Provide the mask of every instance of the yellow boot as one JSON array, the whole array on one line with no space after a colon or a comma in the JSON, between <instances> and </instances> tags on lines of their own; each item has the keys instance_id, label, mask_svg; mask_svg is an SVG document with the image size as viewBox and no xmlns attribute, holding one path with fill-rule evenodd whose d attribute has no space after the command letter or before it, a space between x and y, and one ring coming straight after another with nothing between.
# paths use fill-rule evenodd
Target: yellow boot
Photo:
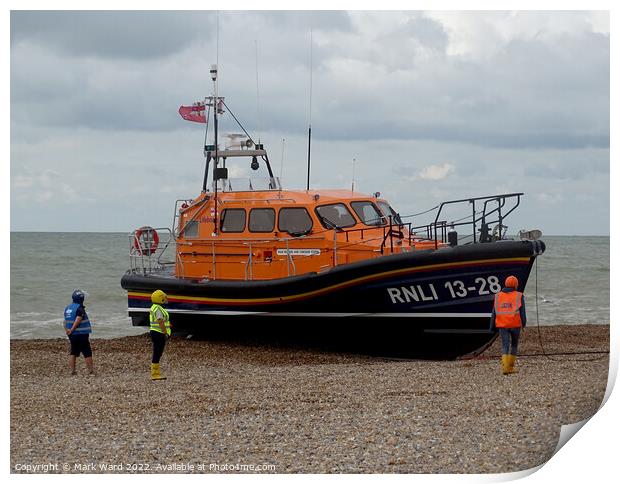
<instances>
[{"instance_id":1,"label":"yellow boot","mask_svg":"<svg viewBox=\"0 0 620 484\"><path fill-rule=\"evenodd\" d=\"M507 354L503 355L501 360L502 364L502 374L505 375L510 373L509 368L509 361L510 355L505 355Z\"/></svg>"},{"instance_id":2,"label":"yellow boot","mask_svg":"<svg viewBox=\"0 0 620 484\"><path fill-rule=\"evenodd\" d=\"M508 355L508 373L516 373L517 371L515 368L516 356L514 355Z\"/></svg>"},{"instance_id":3,"label":"yellow boot","mask_svg":"<svg viewBox=\"0 0 620 484\"><path fill-rule=\"evenodd\" d=\"M156 380L164 380L167 378L163 376L162 376L160 372L160 365L157 363L151 363L151 380L155 381Z\"/></svg>"}]
</instances>

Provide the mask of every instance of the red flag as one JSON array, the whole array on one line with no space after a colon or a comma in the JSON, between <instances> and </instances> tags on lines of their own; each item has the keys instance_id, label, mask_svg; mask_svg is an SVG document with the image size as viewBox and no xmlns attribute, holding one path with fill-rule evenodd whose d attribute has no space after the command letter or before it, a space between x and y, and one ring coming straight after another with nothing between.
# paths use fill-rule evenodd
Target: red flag
<instances>
[{"instance_id":1,"label":"red flag","mask_svg":"<svg viewBox=\"0 0 620 484\"><path fill-rule=\"evenodd\" d=\"M184 120L201 123L206 123L205 104L200 102L194 104L191 106L181 106L179 109L179 113Z\"/></svg>"}]
</instances>

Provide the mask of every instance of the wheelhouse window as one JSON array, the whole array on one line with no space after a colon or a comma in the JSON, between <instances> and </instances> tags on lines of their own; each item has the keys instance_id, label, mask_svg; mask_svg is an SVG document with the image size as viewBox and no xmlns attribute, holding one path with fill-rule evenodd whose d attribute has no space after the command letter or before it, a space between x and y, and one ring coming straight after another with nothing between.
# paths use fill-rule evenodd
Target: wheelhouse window
<instances>
[{"instance_id":1,"label":"wheelhouse window","mask_svg":"<svg viewBox=\"0 0 620 484\"><path fill-rule=\"evenodd\" d=\"M246 213L244 209L226 209L222 211L220 226L222 232L229 232L236 233L243 232L245 228Z\"/></svg>"},{"instance_id":2,"label":"wheelhouse window","mask_svg":"<svg viewBox=\"0 0 620 484\"><path fill-rule=\"evenodd\" d=\"M248 227L250 232L273 232L275 227L275 210L271 208L258 208L250 210Z\"/></svg>"},{"instance_id":3,"label":"wheelhouse window","mask_svg":"<svg viewBox=\"0 0 620 484\"><path fill-rule=\"evenodd\" d=\"M278 231L287 232L294 235L303 235L307 233L311 230L313 225L312 220L306 209L301 207L299 208L283 208L279 210L278 225Z\"/></svg>"},{"instance_id":4,"label":"wheelhouse window","mask_svg":"<svg viewBox=\"0 0 620 484\"><path fill-rule=\"evenodd\" d=\"M373 226L379 226L384 225L383 216L382 214L372 202L368 201L358 201L354 202L350 202L353 209L362 222L366 225Z\"/></svg>"},{"instance_id":5,"label":"wheelhouse window","mask_svg":"<svg viewBox=\"0 0 620 484\"><path fill-rule=\"evenodd\" d=\"M198 237L198 231L199 225L198 221L194 220L189 220L185 225L183 230L183 234L184 236L189 238L194 237Z\"/></svg>"},{"instance_id":6,"label":"wheelhouse window","mask_svg":"<svg viewBox=\"0 0 620 484\"><path fill-rule=\"evenodd\" d=\"M325 228L330 229L337 227L340 228L352 227L356 224L356 220L346 206L342 203L337 203L335 204L323 205L316 208L315 210L321 223Z\"/></svg>"},{"instance_id":7,"label":"wheelhouse window","mask_svg":"<svg viewBox=\"0 0 620 484\"><path fill-rule=\"evenodd\" d=\"M383 213L385 217L385 221L388 222L389 220L388 218L391 214L392 218L392 223L401 225L403 223L401 218L399 214L390 206L388 202L384 201L378 201L377 203L379 207Z\"/></svg>"}]
</instances>

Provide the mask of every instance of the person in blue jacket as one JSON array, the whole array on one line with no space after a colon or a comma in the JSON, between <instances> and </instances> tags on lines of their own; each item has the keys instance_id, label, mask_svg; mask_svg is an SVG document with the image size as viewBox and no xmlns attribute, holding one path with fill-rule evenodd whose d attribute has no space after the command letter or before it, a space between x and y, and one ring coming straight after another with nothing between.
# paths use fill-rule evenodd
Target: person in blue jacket
<instances>
[{"instance_id":1,"label":"person in blue jacket","mask_svg":"<svg viewBox=\"0 0 620 484\"><path fill-rule=\"evenodd\" d=\"M65 330L70 342L70 354L69 367L72 375L76 375L76 361L80 354L83 354L87 368L90 374L94 374L94 369L91 346L90 347L89 336L92 332L91 325L84 306L85 293L79 289L72 292L72 304L67 305L64 311L64 324Z\"/></svg>"}]
</instances>

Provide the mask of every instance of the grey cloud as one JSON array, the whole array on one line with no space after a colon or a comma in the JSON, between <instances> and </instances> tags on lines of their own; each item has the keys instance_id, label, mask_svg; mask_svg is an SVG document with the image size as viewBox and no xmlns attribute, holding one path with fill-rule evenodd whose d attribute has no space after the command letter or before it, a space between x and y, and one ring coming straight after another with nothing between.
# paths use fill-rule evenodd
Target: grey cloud
<instances>
[{"instance_id":1,"label":"grey cloud","mask_svg":"<svg viewBox=\"0 0 620 484\"><path fill-rule=\"evenodd\" d=\"M310 30L326 32L343 31L350 31L353 27L348 13L344 11L312 11L281 11L259 12L251 12L255 15L264 20L269 28L282 29L299 33Z\"/></svg>"},{"instance_id":2,"label":"grey cloud","mask_svg":"<svg viewBox=\"0 0 620 484\"><path fill-rule=\"evenodd\" d=\"M398 36L403 35L414 38L423 46L436 51L445 52L448 42L448 35L440 22L420 14L408 20L405 26L397 32Z\"/></svg>"},{"instance_id":3,"label":"grey cloud","mask_svg":"<svg viewBox=\"0 0 620 484\"><path fill-rule=\"evenodd\" d=\"M144 44L132 45L133 36L143 37L144 32L124 33L112 45L105 40L110 22L122 30L129 30L141 12L48 12L28 13L13 16L11 70L13 117L15 122L59 126L86 126L95 129L129 129L162 130L178 128L180 119L176 112L179 105L197 100L211 93L211 83L208 76L209 65L215 61L215 44L213 30L214 12L169 12L147 12L143 25L150 25ZM351 25L345 12L313 12L310 16L297 12L220 12L220 51L221 57L220 76L225 91L236 94L230 105L256 105L255 90L255 39L259 40L260 66L265 96L281 99L306 95L309 66L309 31L299 34L302 27L313 26L317 31L348 30ZM149 41L163 29L173 38L164 48ZM314 45L315 68L327 54L326 48ZM76 18L85 19L92 38L77 28ZM86 39L76 45L75 36ZM94 55L72 57L77 53ZM291 69L295 79L290 79Z\"/></svg>"},{"instance_id":4,"label":"grey cloud","mask_svg":"<svg viewBox=\"0 0 620 484\"><path fill-rule=\"evenodd\" d=\"M558 159L550 158L544 163L538 163L529 165L524 168L524 175L532 177L541 177L558 180L581 180L586 179L596 174L609 175L609 165L608 161L591 155L589 156L585 155L581 158L568 158Z\"/></svg>"},{"instance_id":5,"label":"grey cloud","mask_svg":"<svg viewBox=\"0 0 620 484\"><path fill-rule=\"evenodd\" d=\"M214 36L215 12L140 11L139 11L11 11L11 46L23 41L36 42L47 47L75 56L92 56L141 60L168 56L184 48L198 38L209 38Z\"/></svg>"},{"instance_id":6,"label":"grey cloud","mask_svg":"<svg viewBox=\"0 0 620 484\"><path fill-rule=\"evenodd\" d=\"M380 42L370 42L354 29L346 13L316 12L306 16L297 12L225 12L221 14L221 89L237 114L251 114L243 118L249 129L257 129L254 39L259 41L261 109L266 130L270 125L291 135L305 130L308 120L309 70L308 33L302 29L315 23L336 34L314 47L315 63L313 121L317 137L327 139L422 139L452 141L505 148L604 147L609 145L609 36L592 33L565 34L555 39L514 40L487 61L474 61L444 56L446 35L439 23L418 13ZM14 122L112 129L166 130L182 126L176 110L181 103L193 102L211 91L206 73L212 60L205 55L213 45L204 40L165 60L117 61L113 57L73 59L31 43L39 36L48 35L54 41L62 28L32 34L33 26L25 28L17 21L13 33L23 41L12 46L12 114ZM192 12L171 12L169 21L163 12L146 12L147 20L187 26L200 19ZM439 47L435 54L406 69L407 63L416 56L418 42ZM350 64L358 59L377 59L380 51L393 52L387 64ZM102 13L90 15L91 24ZM104 14L101 26L111 20ZM354 48L356 39L364 46ZM128 12L131 19L140 12ZM120 25L132 24L126 19Z\"/></svg>"},{"instance_id":7,"label":"grey cloud","mask_svg":"<svg viewBox=\"0 0 620 484\"><path fill-rule=\"evenodd\" d=\"M480 37L500 44L478 56L453 55L443 24L424 13L398 12L356 13L334 12L249 12L220 12L220 93L253 136L259 131L275 165L279 165L282 138L286 138L285 180L289 189L305 186L310 67L309 28L314 28L313 63L313 187L342 187L350 184L352 157L357 158L356 175L361 192L382 191L402 213L416 213L446 199L509 191L526 191L523 225L532 225L528 217L545 221L539 225L556 233L570 233L571 218L557 215L558 208L586 219L584 199L599 214L590 229L600 234L609 208L609 37L583 27L532 37L517 35L505 42L489 21ZM122 230L142 222L141 213L159 214L151 224L167 225L174 198L195 196L205 161L200 157L204 126L183 121L177 113L178 106L210 95L209 65L215 61L214 12L144 12L74 13L65 18L59 12L13 13L11 20L11 207L13 228L66 228L53 214L72 210L60 184L89 187L89 196L102 216L88 222L90 230ZM171 199L147 200L144 181L164 176ZM427 166L451 166L448 176L432 180L416 178ZM255 39L259 50L260 111L257 115ZM223 117L221 131L237 131L229 114ZM87 223L75 218L75 231ZM119 31L111 37L111 23L116 23ZM47 169L58 175L50 184Z\"/></svg>"},{"instance_id":8,"label":"grey cloud","mask_svg":"<svg viewBox=\"0 0 620 484\"><path fill-rule=\"evenodd\" d=\"M541 41L513 42L497 56L486 62L434 59L428 62L414 75L387 76L378 103L370 104L379 137L450 140L511 148L609 146L609 38L595 33L568 39L561 38L552 46ZM359 116L359 100L371 98L372 88L361 87L359 82L351 81L350 89L340 86L338 97L321 119L328 123L324 132L350 138L366 138L374 135L367 116ZM351 128L337 130L337 125Z\"/></svg>"}]
</instances>

